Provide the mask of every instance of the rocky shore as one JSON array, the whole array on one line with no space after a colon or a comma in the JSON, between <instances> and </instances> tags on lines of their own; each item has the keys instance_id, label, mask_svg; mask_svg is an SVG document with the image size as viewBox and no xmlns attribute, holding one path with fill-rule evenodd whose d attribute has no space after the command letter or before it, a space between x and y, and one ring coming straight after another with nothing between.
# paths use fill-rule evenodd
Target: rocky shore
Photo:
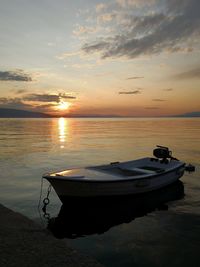
<instances>
[{"instance_id":1,"label":"rocky shore","mask_svg":"<svg viewBox=\"0 0 200 267\"><path fill-rule=\"evenodd\" d=\"M91 258L81 254L69 247L64 240L56 240L47 230L43 229L33 221L22 215L7 208L0 204L0 267L7 267L53 267L57 266L62 267L104 267L95 260Z\"/></svg>"}]
</instances>

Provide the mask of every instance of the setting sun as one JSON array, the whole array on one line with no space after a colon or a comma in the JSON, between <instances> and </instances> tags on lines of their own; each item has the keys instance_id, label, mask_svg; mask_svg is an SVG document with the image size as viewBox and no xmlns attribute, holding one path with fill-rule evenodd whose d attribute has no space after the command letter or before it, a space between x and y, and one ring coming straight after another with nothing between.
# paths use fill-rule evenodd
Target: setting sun
<instances>
[{"instance_id":1,"label":"setting sun","mask_svg":"<svg viewBox=\"0 0 200 267\"><path fill-rule=\"evenodd\" d=\"M67 110L70 106L71 104L68 102L60 102L58 105L58 109L63 110Z\"/></svg>"}]
</instances>

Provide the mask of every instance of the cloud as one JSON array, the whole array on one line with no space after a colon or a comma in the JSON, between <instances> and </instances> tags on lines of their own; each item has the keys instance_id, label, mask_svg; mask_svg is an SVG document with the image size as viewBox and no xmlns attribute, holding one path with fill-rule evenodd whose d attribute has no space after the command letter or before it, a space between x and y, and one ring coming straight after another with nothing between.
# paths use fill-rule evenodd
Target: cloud
<instances>
[{"instance_id":1,"label":"cloud","mask_svg":"<svg viewBox=\"0 0 200 267\"><path fill-rule=\"evenodd\" d=\"M112 21L116 16L116 14L110 13L105 13L98 16L98 22L103 22L103 23Z\"/></svg>"},{"instance_id":2,"label":"cloud","mask_svg":"<svg viewBox=\"0 0 200 267\"><path fill-rule=\"evenodd\" d=\"M8 108L19 109L30 109L34 108L34 106L29 104L24 103L21 98L2 98L1 96L0 101L0 107Z\"/></svg>"},{"instance_id":3,"label":"cloud","mask_svg":"<svg viewBox=\"0 0 200 267\"><path fill-rule=\"evenodd\" d=\"M96 12L98 13L105 9L106 8L106 4L102 3L98 4L96 6Z\"/></svg>"},{"instance_id":4,"label":"cloud","mask_svg":"<svg viewBox=\"0 0 200 267\"><path fill-rule=\"evenodd\" d=\"M152 109L150 110L160 109L160 107L145 107L145 109Z\"/></svg>"},{"instance_id":5,"label":"cloud","mask_svg":"<svg viewBox=\"0 0 200 267\"><path fill-rule=\"evenodd\" d=\"M167 92L172 91L173 91L173 88L165 88L167 89L163 89L163 91L169 91Z\"/></svg>"},{"instance_id":6,"label":"cloud","mask_svg":"<svg viewBox=\"0 0 200 267\"><path fill-rule=\"evenodd\" d=\"M57 104L49 103L50 104L45 104L37 105L35 108L42 110L45 109L49 109L53 107L57 107Z\"/></svg>"},{"instance_id":7,"label":"cloud","mask_svg":"<svg viewBox=\"0 0 200 267\"><path fill-rule=\"evenodd\" d=\"M86 53L96 52L101 51L105 49L109 46L109 43L105 41L98 41L96 42L95 42L91 44L85 44L82 48L82 50Z\"/></svg>"},{"instance_id":8,"label":"cloud","mask_svg":"<svg viewBox=\"0 0 200 267\"><path fill-rule=\"evenodd\" d=\"M117 92L120 94L140 94L141 93L140 90L136 90L134 91L123 91Z\"/></svg>"},{"instance_id":9,"label":"cloud","mask_svg":"<svg viewBox=\"0 0 200 267\"><path fill-rule=\"evenodd\" d=\"M27 82L32 81L32 79L30 75L26 73L22 70L16 70L14 71L0 71L0 80L3 81L23 81Z\"/></svg>"},{"instance_id":10,"label":"cloud","mask_svg":"<svg viewBox=\"0 0 200 267\"><path fill-rule=\"evenodd\" d=\"M77 69L92 69L94 66L94 64L88 64L90 63L86 64L72 64L71 67Z\"/></svg>"},{"instance_id":11,"label":"cloud","mask_svg":"<svg viewBox=\"0 0 200 267\"><path fill-rule=\"evenodd\" d=\"M70 59L70 57L74 57L81 56L81 52L79 51L73 51L71 52L66 52L60 55L56 56L56 58L62 60L69 57Z\"/></svg>"},{"instance_id":12,"label":"cloud","mask_svg":"<svg viewBox=\"0 0 200 267\"><path fill-rule=\"evenodd\" d=\"M95 33L97 30L98 29L94 27L90 27L86 26L88 27L85 26L77 25L76 29L73 31L73 34L77 36L79 36L85 34Z\"/></svg>"},{"instance_id":13,"label":"cloud","mask_svg":"<svg viewBox=\"0 0 200 267\"><path fill-rule=\"evenodd\" d=\"M117 3L122 7L138 6L149 5L151 5L155 3L155 0L116 0Z\"/></svg>"},{"instance_id":14,"label":"cloud","mask_svg":"<svg viewBox=\"0 0 200 267\"><path fill-rule=\"evenodd\" d=\"M51 109L52 107L56 107L58 103L63 101L63 99L73 99L76 97L66 95L64 94L54 95L42 94L44 95L34 94L30 94L22 97L10 98L12 97L1 97L0 100L0 107L18 109L25 109L32 110L36 109L40 111L41 111L45 109ZM37 103L41 101L41 104ZM35 102L36 102L36 103L32 103Z\"/></svg>"},{"instance_id":15,"label":"cloud","mask_svg":"<svg viewBox=\"0 0 200 267\"><path fill-rule=\"evenodd\" d=\"M145 77L141 76L134 76L132 77L128 77L127 80L137 79L141 79Z\"/></svg>"},{"instance_id":16,"label":"cloud","mask_svg":"<svg viewBox=\"0 0 200 267\"><path fill-rule=\"evenodd\" d=\"M63 94L59 93L61 94L51 94L53 95L47 94L30 94L22 95L22 97L14 97L16 98L8 97L0 97L0 106L5 108L24 109L30 109L28 110L38 109L42 112L42 109L49 109L58 105L58 103L62 102L66 99L75 99L76 97L67 94Z\"/></svg>"},{"instance_id":17,"label":"cloud","mask_svg":"<svg viewBox=\"0 0 200 267\"><path fill-rule=\"evenodd\" d=\"M23 94L27 92L27 90L23 89L18 89L20 90L16 90L15 93L18 94Z\"/></svg>"},{"instance_id":18,"label":"cloud","mask_svg":"<svg viewBox=\"0 0 200 267\"><path fill-rule=\"evenodd\" d=\"M165 99L152 99L152 101L160 102L167 101Z\"/></svg>"},{"instance_id":19,"label":"cloud","mask_svg":"<svg viewBox=\"0 0 200 267\"><path fill-rule=\"evenodd\" d=\"M62 93L58 94L59 98L62 99L76 99L76 97L74 96L72 96L68 94L63 94Z\"/></svg>"},{"instance_id":20,"label":"cloud","mask_svg":"<svg viewBox=\"0 0 200 267\"><path fill-rule=\"evenodd\" d=\"M195 78L199 79L200 77L200 67L196 67L198 68L195 68L191 70L186 71L175 75L173 77L176 79L191 79Z\"/></svg>"},{"instance_id":21,"label":"cloud","mask_svg":"<svg viewBox=\"0 0 200 267\"><path fill-rule=\"evenodd\" d=\"M27 101L46 102L59 102L59 95L55 95L43 94L29 94L25 96L24 97L23 99Z\"/></svg>"},{"instance_id":22,"label":"cloud","mask_svg":"<svg viewBox=\"0 0 200 267\"><path fill-rule=\"evenodd\" d=\"M76 99L76 97L70 95L62 94L29 94L25 96L24 95L23 100L29 101L44 102L55 102L59 103L62 99Z\"/></svg>"},{"instance_id":23,"label":"cloud","mask_svg":"<svg viewBox=\"0 0 200 267\"><path fill-rule=\"evenodd\" d=\"M130 15L125 19L124 17L124 22L119 25L113 26L113 32L116 33L109 37L105 37L100 40L96 40L83 44L82 51L89 54L95 52L99 52L102 58L109 58L124 57L132 59L142 55L149 55L158 54L164 52L168 52L175 53L181 51L192 51L192 45L200 38L200 18L199 14L200 6L200 1L196 0L186 0L180 1L168 0L163 7L160 3L160 11L151 10L145 15ZM117 2L125 3L132 2L134 3L139 1L123 1L121 0ZM165 10L161 11L161 7ZM141 7L139 11L143 11Z\"/></svg>"}]
</instances>

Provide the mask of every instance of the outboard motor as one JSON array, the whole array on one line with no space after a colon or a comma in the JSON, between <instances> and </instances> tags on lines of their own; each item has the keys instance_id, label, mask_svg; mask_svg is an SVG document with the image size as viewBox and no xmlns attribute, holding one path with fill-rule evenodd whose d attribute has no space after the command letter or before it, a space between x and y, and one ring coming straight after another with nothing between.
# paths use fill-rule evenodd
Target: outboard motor
<instances>
[{"instance_id":1,"label":"outboard motor","mask_svg":"<svg viewBox=\"0 0 200 267\"><path fill-rule=\"evenodd\" d=\"M153 154L156 158L161 159L164 161L165 161L169 158L170 159L172 159L172 152L167 148L169 147L159 146L157 144L157 148L153 150Z\"/></svg>"},{"instance_id":2,"label":"outboard motor","mask_svg":"<svg viewBox=\"0 0 200 267\"><path fill-rule=\"evenodd\" d=\"M172 156L172 151L170 151L168 147L161 146L157 145L157 148L153 150L153 155L157 158L151 158L151 161L159 161L160 158L160 163L163 163L168 164L169 162L169 160L174 160L179 161L178 159ZM185 171L186 171L190 172L188 173L195 172L195 166L191 164L187 164L187 166L185 163L184 168L185 166Z\"/></svg>"}]
</instances>

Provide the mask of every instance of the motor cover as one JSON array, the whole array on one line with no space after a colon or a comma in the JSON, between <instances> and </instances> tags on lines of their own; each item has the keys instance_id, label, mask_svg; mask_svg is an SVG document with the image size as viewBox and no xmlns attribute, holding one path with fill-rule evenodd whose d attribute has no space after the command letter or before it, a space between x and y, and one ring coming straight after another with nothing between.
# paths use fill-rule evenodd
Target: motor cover
<instances>
[{"instance_id":1,"label":"motor cover","mask_svg":"<svg viewBox=\"0 0 200 267\"><path fill-rule=\"evenodd\" d=\"M171 158L171 150L170 152L168 148L157 148L153 150L153 155L157 158L165 159L167 158Z\"/></svg>"}]
</instances>

